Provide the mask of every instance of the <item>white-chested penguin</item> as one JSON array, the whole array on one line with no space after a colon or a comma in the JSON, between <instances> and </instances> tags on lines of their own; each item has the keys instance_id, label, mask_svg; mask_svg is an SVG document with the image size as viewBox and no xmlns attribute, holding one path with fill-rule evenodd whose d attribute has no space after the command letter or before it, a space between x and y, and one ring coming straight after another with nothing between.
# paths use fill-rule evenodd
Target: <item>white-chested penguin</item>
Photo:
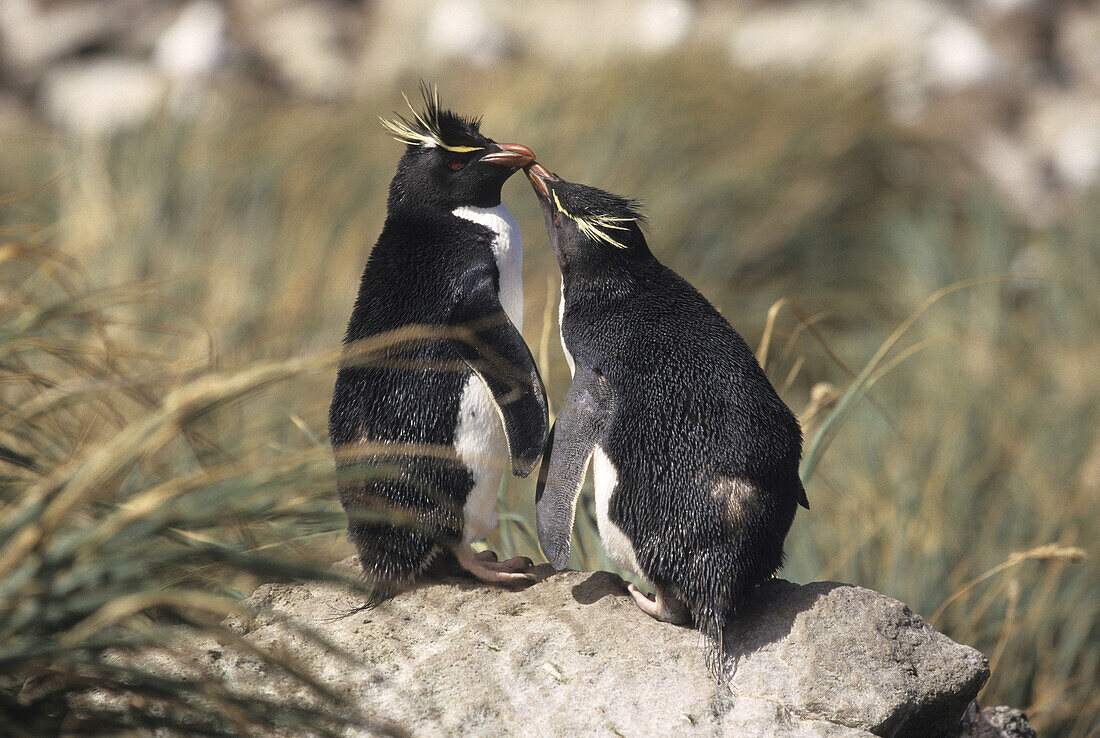
<instances>
[{"instance_id":1,"label":"white-chested penguin","mask_svg":"<svg viewBox=\"0 0 1100 738\"><path fill-rule=\"evenodd\" d=\"M556 419L543 460L536 497L537 534L545 556L559 570L567 565L576 500L590 461L593 469L598 527L607 552L618 564L642 577L656 592L652 600L631 584L630 591L640 608L659 620L695 625L715 642L709 663L720 674L723 632L729 616L753 588L773 576L782 563L783 543L799 503L808 507L798 472L802 434L797 419L779 398L744 340L698 291L653 256L640 228L641 216L634 202L589 187L564 181L536 164L527 171L542 205L549 237L562 271L562 300L559 316L562 343L573 374L572 385Z\"/></svg>"},{"instance_id":2,"label":"white-chested penguin","mask_svg":"<svg viewBox=\"0 0 1100 738\"><path fill-rule=\"evenodd\" d=\"M345 337L345 357L337 376L329 417L329 432L337 460L340 500L349 516L348 537L357 549L366 578L374 585L373 601L380 601L416 579L441 552L451 552L463 568L484 581L506 583L529 580L527 558L500 562L489 552L476 556L470 544L486 536L497 524L495 506L503 468L528 476L544 447L549 428L545 390L522 335L521 235L516 222L501 202L501 187L516 170L534 160L531 150L519 144L498 144L480 133L480 121L441 109L435 89L422 85L425 107L410 120L400 116L382 123L407 146L391 183L385 224L367 263ZM376 350L379 340L388 346L382 355Z\"/></svg>"}]
</instances>

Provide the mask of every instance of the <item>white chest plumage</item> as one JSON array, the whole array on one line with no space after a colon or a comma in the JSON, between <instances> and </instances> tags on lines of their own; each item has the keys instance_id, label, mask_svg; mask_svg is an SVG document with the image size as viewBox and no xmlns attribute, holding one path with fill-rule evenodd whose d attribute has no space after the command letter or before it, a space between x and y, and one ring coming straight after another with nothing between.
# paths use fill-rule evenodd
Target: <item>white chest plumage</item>
<instances>
[{"instance_id":1,"label":"white chest plumage","mask_svg":"<svg viewBox=\"0 0 1100 738\"><path fill-rule=\"evenodd\" d=\"M633 572L644 578L644 574L639 568L633 544L625 534L609 517L610 500L619 482L618 471L606 453L600 446L595 445L592 456L592 468L596 507L597 524L601 539L610 558L625 569Z\"/></svg>"},{"instance_id":2,"label":"white chest plumage","mask_svg":"<svg viewBox=\"0 0 1100 738\"><path fill-rule=\"evenodd\" d=\"M478 375L471 374L464 385L461 397L454 443L456 455L473 476L473 485L464 504L463 540L467 544L482 539L496 527L497 519L495 508L503 470L510 466L507 443L502 422L490 391Z\"/></svg>"},{"instance_id":3,"label":"white chest plumage","mask_svg":"<svg viewBox=\"0 0 1100 738\"><path fill-rule=\"evenodd\" d=\"M464 543L471 543L485 537L498 524L495 506L503 470L510 467L507 442L501 418L490 391L478 375L471 375L463 387L454 444L457 456L470 471L474 482L464 506ZM502 204L492 208L462 207L453 210L454 215L487 227L493 232L492 250L499 274L499 300L510 321L521 331L523 323L522 265L522 241L519 227L511 213Z\"/></svg>"},{"instance_id":4,"label":"white chest plumage","mask_svg":"<svg viewBox=\"0 0 1100 738\"><path fill-rule=\"evenodd\" d=\"M518 224L504 204L489 208L466 206L457 208L452 212L456 216L480 224L490 229L493 234L492 249L499 274L499 299L508 317L518 330L522 331L523 320L522 265L522 236Z\"/></svg>"},{"instance_id":5,"label":"white chest plumage","mask_svg":"<svg viewBox=\"0 0 1100 738\"><path fill-rule=\"evenodd\" d=\"M619 480L617 470L605 451L598 444L594 447L591 459L591 469L595 494L597 523L602 542L610 558L625 569L644 577L638 565L633 544L618 526L610 520L609 511L610 500ZM575 361L565 342L562 326L565 310L564 280L562 280L559 307L559 334L563 351L572 376L575 376Z\"/></svg>"},{"instance_id":6,"label":"white chest plumage","mask_svg":"<svg viewBox=\"0 0 1100 738\"><path fill-rule=\"evenodd\" d=\"M564 278L561 283L561 294L559 304L559 337L564 354L571 373L571 377L575 375L575 363L572 355L565 342L562 326L564 318L565 306L564 283Z\"/></svg>"}]
</instances>

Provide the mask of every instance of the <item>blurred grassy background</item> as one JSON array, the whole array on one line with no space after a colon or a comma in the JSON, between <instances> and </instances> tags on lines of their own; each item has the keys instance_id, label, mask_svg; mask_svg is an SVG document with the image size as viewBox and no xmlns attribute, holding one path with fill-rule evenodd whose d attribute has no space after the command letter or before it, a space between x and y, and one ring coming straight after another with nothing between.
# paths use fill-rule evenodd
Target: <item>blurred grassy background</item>
<instances>
[{"instance_id":1,"label":"blurred grassy background","mask_svg":"<svg viewBox=\"0 0 1100 738\"><path fill-rule=\"evenodd\" d=\"M453 67L435 77L446 105L483 116L487 135L529 144L552 171L646 202L653 250L715 303L754 347L761 343L770 309L779 300L765 368L812 438L836 397L900 323L934 291L965 279L994 278L947 295L921 316L884 361L890 366L842 425L807 485L812 510L800 512L788 539L785 578L847 580L901 599L953 638L989 654L994 671L980 701L1022 707L1043 735L1086 736L1100 728L1100 589L1095 557L1100 497L1100 192L1043 230L1025 227L951 149L896 129L875 91L769 81L690 55L578 76L563 85L531 66ZM30 124L7 122L0 151L0 308L4 313L1 445L34 459L35 468L0 462L0 505L11 511L31 491L85 486L88 493L55 523L57 540L176 481L187 509L153 527L186 548L200 541L268 556L274 563L210 567L189 556L153 571L153 590L180 583L239 596L267 576L291 576L291 561L324 564L347 554L324 429L334 370L320 355L339 345L362 267L384 217L385 192L401 149L377 124L416 83L410 78L352 104L326 106L270 99L244 87L187 124L166 119L95 143L58 137ZM526 337L542 367L552 406L564 397L569 379L556 332L557 269L526 181L516 176L503 194L525 233ZM502 524L487 542L501 553L539 556L532 530L533 480L508 479L502 493ZM595 531L591 492L584 490L573 565L611 570ZM1085 547L1091 557L1075 564L1057 547L1010 560L1011 554L1050 544ZM966 585L1007 561L1011 564L968 589ZM208 516L188 516L204 499ZM1034 268L1020 272L1022 251Z\"/></svg>"}]
</instances>

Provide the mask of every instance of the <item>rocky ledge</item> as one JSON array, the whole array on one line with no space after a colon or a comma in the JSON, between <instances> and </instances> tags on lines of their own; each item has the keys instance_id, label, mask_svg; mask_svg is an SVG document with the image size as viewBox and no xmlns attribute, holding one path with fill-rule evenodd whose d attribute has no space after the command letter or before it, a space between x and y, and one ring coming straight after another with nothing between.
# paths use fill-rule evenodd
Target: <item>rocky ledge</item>
<instances>
[{"instance_id":1,"label":"rocky ledge","mask_svg":"<svg viewBox=\"0 0 1100 738\"><path fill-rule=\"evenodd\" d=\"M253 643L298 662L304 670L374 718L417 735L510 735L903 736L1034 736L1021 713L1003 708L979 711L973 701L990 672L980 652L949 640L900 602L866 589L831 581L799 585L777 580L763 587L728 629L729 682L717 685L705 666L705 644L698 632L653 621L634 606L620 577L609 573L552 572L545 565L537 570L544 579L524 590L509 591L455 578L425 584L371 610L361 609L362 595L334 584L264 585L245 603L258 614L229 624ZM189 668L224 677L236 688L292 699L305 697L305 692L256 657L209 642L187 656ZM345 653L324 649L300 631L313 630ZM350 558L337 566L351 574L356 564ZM305 628L287 627L287 617Z\"/></svg>"}]
</instances>

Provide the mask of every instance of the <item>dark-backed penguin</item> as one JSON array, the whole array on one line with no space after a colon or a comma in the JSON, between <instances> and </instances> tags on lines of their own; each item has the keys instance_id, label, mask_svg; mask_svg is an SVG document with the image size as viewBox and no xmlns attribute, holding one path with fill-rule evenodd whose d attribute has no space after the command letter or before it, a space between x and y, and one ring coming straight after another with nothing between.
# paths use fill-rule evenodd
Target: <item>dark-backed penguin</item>
<instances>
[{"instance_id":1,"label":"dark-backed penguin","mask_svg":"<svg viewBox=\"0 0 1100 738\"><path fill-rule=\"evenodd\" d=\"M514 172L535 159L529 148L516 144L498 144L480 132L480 121L441 108L436 90L423 85L424 111L382 122L406 148L390 186L386 220L365 267L345 338L345 357L338 372L329 417L329 431L337 462L340 501L349 515L348 533L378 602L415 580L441 552L450 552L462 567L483 581L505 583L528 580L529 559L498 562L492 553L475 554L470 544L485 537L497 524L495 507L503 468L527 477L543 450L549 426L545 391L529 350L522 337L521 235L515 220L501 202L502 185Z\"/></svg>"},{"instance_id":2,"label":"dark-backed penguin","mask_svg":"<svg viewBox=\"0 0 1100 738\"><path fill-rule=\"evenodd\" d=\"M549 562L560 570L567 565L576 501L590 462L593 472L598 529L609 556L655 589L652 600L631 583L629 590L641 610L662 621L697 625L717 646L710 655L712 670L720 674L723 632L730 615L754 587L773 576L782 563L784 541L799 503L808 507L798 471L801 448L800 424L774 390L745 341L696 289L653 256L641 229L642 217L635 202L590 187L562 180L537 164L528 168L563 277L559 322L562 343L574 380L558 413L542 463L536 495L536 524L540 545Z\"/></svg>"}]
</instances>

